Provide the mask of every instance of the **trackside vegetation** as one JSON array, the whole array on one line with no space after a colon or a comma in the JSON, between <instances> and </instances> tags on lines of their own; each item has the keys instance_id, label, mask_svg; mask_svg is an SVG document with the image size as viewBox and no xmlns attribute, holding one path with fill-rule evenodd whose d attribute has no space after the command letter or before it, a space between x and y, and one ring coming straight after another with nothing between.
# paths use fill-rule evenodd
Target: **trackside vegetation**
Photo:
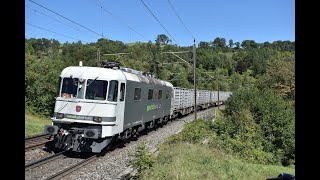
<instances>
[{"instance_id":1,"label":"trackside vegetation","mask_svg":"<svg viewBox=\"0 0 320 180\"><path fill-rule=\"evenodd\" d=\"M179 179L183 180L204 179L216 180L227 179L236 179L240 180L245 179L251 180L264 179L278 176L282 172L286 172L290 174L295 174L294 168L285 167L277 165L266 165L251 163L244 161L227 154L221 150L204 145L185 142L180 142L178 143L162 145L161 149L157 157L155 162L151 168L142 172L139 179Z\"/></svg>"},{"instance_id":2,"label":"trackside vegetation","mask_svg":"<svg viewBox=\"0 0 320 180\"><path fill-rule=\"evenodd\" d=\"M44 133L44 125L51 125L51 120L48 118L43 117L39 116L32 115L31 113L26 113L25 116L25 137L28 137L33 135L40 134Z\"/></svg>"},{"instance_id":3,"label":"trackside vegetation","mask_svg":"<svg viewBox=\"0 0 320 180\"><path fill-rule=\"evenodd\" d=\"M252 87L243 87L234 92L227 101L224 110L217 113L217 117L215 121L207 121L199 119L185 125L184 129L178 134L172 136L160 145L160 152L151 167L139 173L141 179L263 179L276 177L281 173L295 174L295 137L294 100L288 100L288 96L284 95L269 87L254 86Z\"/></svg>"},{"instance_id":4,"label":"trackside vegetation","mask_svg":"<svg viewBox=\"0 0 320 180\"><path fill-rule=\"evenodd\" d=\"M142 179L253 179L251 180L276 177L281 173L295 174L294 164L285 166L281 165L288 159L284 154L279 155L273 152L269 152L263 148L264 142L263 138L256 138L261 131L254 132L259 127L252 120L252 116L248 115L249 112L243 112L238 117L242 122L236 125L244 123L237 128L243 132L236 136L232 136L231 132L238 130L233 129L228 129L228 124L225 124L228 120L221 116L215 122L199 119L188 124L185 127L179 134L172 136L159 146L159 153L155 158L153 154L150 159L154 158L154 161L149 161L150 166L139 172L137 176ZM135 157L138 159L143 156L140 155ZM292 158L287 162L293 162ZM218 129L224 127L223 130ZM150 157L150 152L147 153Z\"/></svg>"},{"instance_id":5,"label":"trackside vegetation","mask_svg":"<svg viewBox=\"0 0 320 180\"><path fill-rule=\"evenodd\" d=\"M175 86L187 88L193 88L193 67L183 62L172 54L162 53L172 51L187 51L192 52L192 43L188 46L183 47L172 44L169 38L164 35L159 35L154 42L139 42L127 44L120 41L116 41L108 39L99 39L95 42L83 44L82 41L61 43L54 39L41 38L37 39L33 38L25 39L25 99L26 109L34 114L44 115L48 117L52 116L55 98L58 92L59 75L63 69L68 66L78 66L81 60L84 66L97 66L97 50L100 49L101 60L119 61L121 66L155 74L157 78L169 81ZM197 89L218 90L235 92L242 87L258 86L262 88L269 87L282 96L287 99L293 101L295 88L294 84L295 42L287 41L279 41L258 43L253 40L245 40L242 42L237 42L229 41L228 46L225 38L218 37L208 42L201 41L197 45L196 51L197 63ZM192 53L183 53L178 55L192 64ZM116 53L129 53L131 54L120 56L104 56L104 54L113 54Z\"/></svg>"},{"instance_id":6,"label":"trackside vegetation","mask_svg":"<svg viewBox=\"0 0 320 180\"><path fill-rule=\"evenodd\" d=\"M200 119L185 125L184 129L178 134L171 137L159 146L159 155L154 158L142 144L139 148L132 163L138 171L138 177L142 179L264 179L277 176L283 171L294 175L295 159L295 41L279 41L258 43L253 40L245 40L241 42L234 42L231 38L227 46L226 39L221 37L217 37L208 42L198 42L196 50L197 66L197 89L228 91L233 92L222 111L214 122ZM109 39L99 39L95 42L84 44L82 42L62 43L54 39L36 38L25 39L25 74L26 136L36 133L42 133L43 124L50 124L49 120L53 113L55 97L58 95L59 76L62 70L68 66L78 66L80 60L84 66L97 66L97 50L100 49L101 60L118 61L122 67L126 67L153 74L159 79L169 81L175 86L187 88L193 88L193 66L190 66L171 54L162 52L192 51L192 45L183 47L175 45L166 35L159 35L154 42L139 42L127 44ZM180 53L180 57L192 63L192 53ZM130 53L123 56L103 56L103 54L113 54L115 53Z\"/></svg>"}]
</instances>

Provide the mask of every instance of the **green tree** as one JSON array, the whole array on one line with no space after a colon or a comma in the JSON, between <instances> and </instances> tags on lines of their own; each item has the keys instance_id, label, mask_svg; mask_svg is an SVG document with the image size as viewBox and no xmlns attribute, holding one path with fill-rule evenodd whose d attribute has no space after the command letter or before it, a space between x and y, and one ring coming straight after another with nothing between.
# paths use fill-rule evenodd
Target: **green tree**
<instances>
[{"instance_id":1,"label":"green tree","mask_svg":"<svg viewBox=\"0 0 320 180\"><path fill-rule=\"evenodd\" d=\"M235 49L240 49L240 42L236 42L235 45L236 45Z\"/></svg>"},{"instance_id":2,"label":"green tree","mask_svg":"<svg viewBox=\"0 0 320 180\"><path fill-rule=\"evenodd\" d=\"M293 53L287 52L278 52L278 53L270 58L267 69L266 74L259 79L259 86L260 88L264 88L271 87L273 90L286 99L290 100L294 100L295 98L295 58Z\"/></svg>"},{"instance_id":3,"label":"green tree","mask_svg":"<svg viewBox=\"0 0 320 180\"><path fill-rule=\"evenodd\" d=\"M229 42L229 46L231 49L234 44L232 39L230 39Z\"/></svg>"},{"instance_id":4,"label":"green tree","mask_svg":"<svg viewBox=\"0 0 320 180\"><path fill-rule=\"evenodd\" d=\"M201 41L200 42L198 46L201 48L206 48L210 47L210 43L209 42Z\"/></svg>"},{"instance_id":5,"label":"green tree","mask_svg":"<svg viewBox=\"0 0 320 180\"><path fill-rule=\"evenodd\" d=\"M245 109L250 111L252 115L254 122L259 126L262 131L263 139L261 140L264 153L265 152L269 152L273 154L273 158L279 162L282 162L282 164L287 165L294 161L295 145L295 132L294 127L295 123L294 118L294 109L284 100L278 95L269 89L265 89L261 90L253 87L254 88L244 88L237 92L234 92L232 96L227 100L226 104L225 113L227 117L237 117L239 113ZM237 133L241 130L232 128L227 133L233 138L232 134ZM236 123L232 121L228 121L229 125Z\"/></svg>"},{"instance_id":6,"label":"green tree","mask_svg":"<svg viewBox=\"0 0 320 180\"><path fill-rule=\"evenodd\" d=\"M46 58L40 61L36 60L36 57L28 54L26 54L25 73L25 95L26 107L33 112L42 115L48 116L52 115L53 110L56 96L58 91L58 86L59 76L64 66L62 61L57 58L54 62L50 59Z\"/></svg>"},{"instance_id":7,"label":"green tree","mask_svg":"<svg viewBox=\"0 0 320 180\"><path fill-rule=\"evenodd\" d=\"M257 43L253 40L245 40L241 43L241 47L246 48L244 49L249 48L257 48Z\"/></svg>"},{"instance_id":8,"label":"green tree","mask_svg":"<svg viewBox=\"0 0 320 180\"><path fill-rule=\"evenodd\" d=\"M159 34L161 35L158 35L156 39L156 43L158 43L162 45L166 45L171 42L173 41L169 38L169 37L164 34Z\"/></svg>"},{"instance_id":9,"label":"green tree","mask_svg":"<svg viewBox=\"0 0 320 180\"><path fill-rule=\"evenodd\" d=\"M223 48L226 46L226 39L224 38L217 37L217 39L216 37L212 43L213 48L214 47L218 47Z\"/></svg>"}]
</instances>

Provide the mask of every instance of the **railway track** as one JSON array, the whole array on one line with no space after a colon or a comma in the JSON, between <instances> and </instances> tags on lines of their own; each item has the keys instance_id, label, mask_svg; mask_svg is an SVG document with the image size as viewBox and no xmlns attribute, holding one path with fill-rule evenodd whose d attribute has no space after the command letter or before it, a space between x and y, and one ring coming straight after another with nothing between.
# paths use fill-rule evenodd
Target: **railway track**
<instances>
[{"instance_id":1,"label":"railway track","mask_svg":"<svg viewBox=\"0 0 320 180\"><path fill-rule=\"evenodd\" d=\"M34 136L26 138L25 139L25 151L28 151L35 148L44 146L46 143L50 141L50 135L46 134L42 134Z\"/></svg>"},{"instance_id":2,"label":"railway track","mask_svg":"<svg viewBox=\"0 0 320 180\"><path fill-rule=\"evenodd\" d=\"M107 148L100 153L98 154L87 154L86 157L81 157L82 160L68 167L65 167L61 170L45 178L47 180L61 179L62 178L71 174L78 169L87 165L92 162L96 161L100 158L104 157L105 154L111 151L115 150L120 147L126 147L126 145L125 144L131 141L137 137L133 137L125 141L116 141L112 143L112 145ZM64 151L63 151L59 153L36 161L25 165L25 169L26 171L30 169L38 167L45 164L50 163L50 164L55 162L60 158L74 158L82 155L78 155L82 153L77 153L69 151L70 152ZM138 136L138 138L147 134L153 130L146 129L148 130L146 130L141 132ZM167 122L170 124L175 121L175 120ZM191 115L192 117L192 114L191 114L181 117L182 118Z\"/></svg>"},{"instance_id":3,"label":"railway track","mask_svg":"<svg viewBox=\"0 0 320 180\"><path fill-rule=\"evenodd\" d=\"M43 164L45 164L59 158L63 157L63 153L67 152L69 150L65 150L65 151L60 152L50 156L43 158L27 164L25 166L25 171L39 166Z\"/></svg>"},{"instance_id":4,"label":"railway track","mask_svg":"<svg viewBox=\"0 0 320 180\"><path fill-rule=\"evenodd\" d=\"M109 147L102 151L101 153L97 154L90 154L83 160L77 163L62 170L57 173L52 175L45 179L46 180L55 180L60 179L65 176L66 176L76 170L90 163L91 162L95 161L101 157L103 157L107 152L112 151L120 147L134 139L136 137L133 137L125 141L115 141L112 146ZM141 134L139 135L144 135L149 131L147 131ZM77 154L76 152L75 154Z\"/></svg>"},{"instance_id":5,"label":"railway track","mask_svg":"<svg viewBox=\"0 0 320 180\"><path fill-rule=\"evenodd\" d=\"M117 148L122 146L131 140L135 138L136 137L133 137L126 141L115 141L112 146L111 146L100 153L98 154L87 154L85 158L81 161L58 172L45 179L48 180L52 180L59 179L67 175L91 162L96 160L100 157L107 153L107 152L111 150L115 150ZM81 153L78 153L67 150L65 150L53 155L43 158L27 164L25 166L25 171L54 161L55 160L66 157L72 157L81 156ZM140 135L144 135L146 133L144 133Z\"/></svg>"},{"instance_id":6,"label":"railway track","mask_svg":"<svg viewBox=\"0 0 320 180\"><path fill-rule=\"evenodd\" d=\"M63 169L63 170L58 172L58 173L52 175L45 179L46 180L53 180L60 179L65 176L78 169L83 166L84 166L89 163L98 159L98 156L97 155L93 155L89 157L88 158L81 161L77 163L76 164L66 168L67 169Z\"/></svg>"}]
</instances>

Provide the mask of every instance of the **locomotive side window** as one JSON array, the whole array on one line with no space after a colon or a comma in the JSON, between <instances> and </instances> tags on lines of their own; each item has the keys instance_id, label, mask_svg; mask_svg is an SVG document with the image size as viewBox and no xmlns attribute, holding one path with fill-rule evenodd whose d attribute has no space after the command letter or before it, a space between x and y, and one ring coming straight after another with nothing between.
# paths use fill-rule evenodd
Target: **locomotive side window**
<instances>
[{"instance_id":1,"label":"locomotive side window","mask_svg":"<svg viewBox=\"0 0 320 180\"><path fill-rule=\"evenodd\" d=\"M86 99L101 100L105 100L106 98L106 94L108 85L108 81L99 80L89 79L87 81L87 86L85 96Z\"/></svg>"},{"instance_id":2,"label":"locomotive side window","mask_svg":"<svg viewBox=\"0 0 320 180\"><path fill-rule=\"evenodd\" d=\"M169 99L169 91L166 91L166 99Z\"/></svg>"},{"instance_id":3,"label":"locomotive side window","mask_svg":"<svg viewBox=\"0 0 320 180\"><path fill-rule=\"evenodd\" d=\"M120 90L120 101L124 101L125 93L125 83L121 83Z\"/></svg>"},{"instance_id":4,"label":"locomotive side window","mask_svg":"<svg viewBox=\"0 0 320 180\"><path fill-rule=\"evenodd\" d=\"M117 102L118 92L118 81L114 80L112 80L110 81L109 90L108 97L108 101L112 101Z\"/></svg>"},{"instance_id":5,"label":"locomotive side window","mask_svg":"<svg viewBox=\"0 0 320 180\"><path fill-rule=\"evenodd\" d=\"M149 89L148 92L148 100L151 100L153 97L153 89Z\"/></svg>"},{"instance_id":6,"label":"locomotive side window","mask_svg":"<svg viewBox=\"0 0 320 180\"><path fill-rule=\"evenodd\" d=\"M70 98L75 98L77 94L78 82L78 78L63 78L62 82L61 97Z\"/></svg>"},{"instance_id":7,"label":"locomotive side window","mask_svg":"<svg viewBox=\"0 0 320 180\"><path fill-rule=\"evenodd\" d=\"M134 95L134 100L140 100L141 98L141 88L135 88Z\"/></svg>"},{"instance_id":8,"label":"locomotive side window","mask_svg":"<svg viewBox=\"0 0 320 180\"><path fill-rule=\"evenodd\" d=\"M155 90L153 92L153 99L158 99L158 92L159 91Z\"/></svg>"},{"instance_id":9,"label":"locomotive side window","mask_svg":"<svg viewBox=\"0 0 320 180\"><path fill-rule=\"evenodd\" d=\"M158 99L161 99L162 97L162 90L159 90Z\"/></svg>"}]
</instances>

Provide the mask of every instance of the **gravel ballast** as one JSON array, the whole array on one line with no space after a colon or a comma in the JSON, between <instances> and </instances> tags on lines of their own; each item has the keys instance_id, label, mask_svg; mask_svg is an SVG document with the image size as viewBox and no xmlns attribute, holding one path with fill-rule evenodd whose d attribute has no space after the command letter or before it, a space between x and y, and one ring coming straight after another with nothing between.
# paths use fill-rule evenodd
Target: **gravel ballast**
<instances>
[{"instance_id":1,"label":"gravel ballast","mask_svg":"<svg viewBox=\"0 0 320 180\"><path fill-rule=\"evenodd\" d=\"M137 140L128 142L123 146L109 152L104 155L97 160L77 170L61 179L74 180L81 180L88 179L86 180L109 179L114 179L126 169L130 166L130 161L133 157L137 146L140 142L144 142L151 150L157 147L157 145L161 143L170 136L175 134L182 130L183 125L194 120L194 114L178 119L171 121L167 124L152 131L148 132L148 134L140 136ZM30 179L37 180L44 179L55 173L76 163L84 159L76 158L70 158L66 157L61 159L55 160L51 163L49 163L33 169L31 169L25 172L25 179ZM212 108L199 112L197 112L197 117L201 118L212 116L214 112ZM38 149L40 150L33 150L36 152L26 152L26 164L28 159L34 158L35 154L46 154L48 152L40 153L44 150ZM45 155L38 155L43 156Z\"/></svg>"}]
</instances>

